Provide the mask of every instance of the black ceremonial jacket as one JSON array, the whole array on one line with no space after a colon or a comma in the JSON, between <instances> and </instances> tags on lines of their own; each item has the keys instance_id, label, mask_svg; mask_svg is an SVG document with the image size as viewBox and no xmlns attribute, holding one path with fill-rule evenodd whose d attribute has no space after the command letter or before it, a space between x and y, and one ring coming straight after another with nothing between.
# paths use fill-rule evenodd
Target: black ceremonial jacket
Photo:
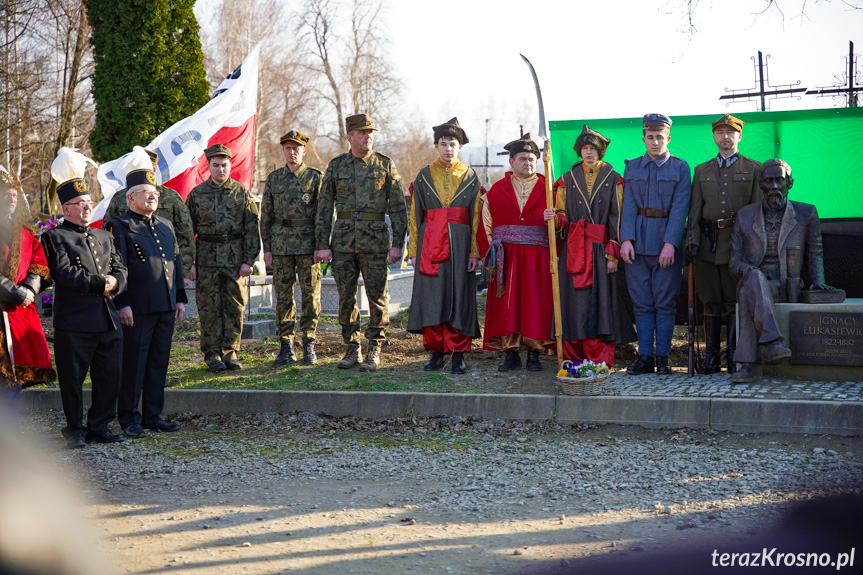
<instances>
[{"instance_id":1,"label":"black ceremonial jacket","mask_svg":"<svg viewBox=\"0 0 863 575\"><path fill-rule=\"evenodd\" d=\"M55 295L53 311L53 323L55 328L84 332L101 332L120 328L119 318L113 301L103 296L106 281L104 276L113 275L119 284L113 293L117 295L125 290L127 282L127 270L120 255L114 247L113 236L104 230L80 226L64 220L62 224L46 232L42 238L43 246L52 278L55 284Z\"/></svg>"},{"instance_id":2,"label":"black ceremonial jacket","mask_svg":"<svg viewBox=\"0 0 863 575\"><path fill-rule=\"evenodd\" d=\"M175 310L177 302L187 303L181 257L173 226L168 220L158 216L145 216L130 210L110 221L105 228L113 234L116 247L128 269L129 289L115 298L115 305L119 309L130 305L134 315Z\"/></svg>"}]
</instances>

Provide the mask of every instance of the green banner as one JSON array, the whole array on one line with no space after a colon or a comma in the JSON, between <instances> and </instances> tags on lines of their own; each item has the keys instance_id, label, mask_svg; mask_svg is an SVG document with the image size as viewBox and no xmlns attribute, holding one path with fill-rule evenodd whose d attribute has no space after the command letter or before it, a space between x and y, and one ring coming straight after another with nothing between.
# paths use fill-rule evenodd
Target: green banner
<instances>
[{"instance_id":1,"label":"green banner","mask_svg":"<svg viewBox=\"0 0 863 575\"><path fill-rule=\"evenodd\" d=\"M848 218L863 218L863 108L836 108L816 110L734 113L745 122L740 148L741 154L762 162L772 158L781 158L791 165L794 185L789 194L791 199L816 205L821 219ZM550 121L554 175L558 177L580 159L572 148L585 123L609 138L611 142L604 160L612 164L622 176L625 167L624 160L644 155L645 149L642 140L642 120L638 118ZM688 162L691 169L717 155L718 151L713 141L711 124L721 113L710 115L674 116L669 151Z\"/></svg>"}]
</instances>

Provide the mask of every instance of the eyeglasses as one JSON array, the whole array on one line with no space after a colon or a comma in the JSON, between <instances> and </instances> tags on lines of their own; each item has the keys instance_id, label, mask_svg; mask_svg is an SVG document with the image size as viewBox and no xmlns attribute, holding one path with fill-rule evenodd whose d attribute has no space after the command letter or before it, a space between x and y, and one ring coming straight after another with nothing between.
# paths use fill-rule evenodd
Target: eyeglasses
<instances>
[{"instance_id":1,"label":"eyeglasses","mask_svg":"<svg viewBox=\"0 0 863 575\"><path fill-rule=\"evenodd\" d=\"M91 210L94 205L94 201L81 201L77 202L64 204L68 206L73 206L78 208L83 209L86 207L91 208Z\"/></svg>"},{"instance_id":2,"label":"eyeglasses","mask_svg":"<svg viewBox=\"0 0 863 575\"><path fill-rule=\"evenodd\" d=\"M149 197L150 196L158 198L162 194L158 191L148 191L144 190L146 191L136 191L132 193L139 194L143 194Z\"/></svg>"}]
</instances>

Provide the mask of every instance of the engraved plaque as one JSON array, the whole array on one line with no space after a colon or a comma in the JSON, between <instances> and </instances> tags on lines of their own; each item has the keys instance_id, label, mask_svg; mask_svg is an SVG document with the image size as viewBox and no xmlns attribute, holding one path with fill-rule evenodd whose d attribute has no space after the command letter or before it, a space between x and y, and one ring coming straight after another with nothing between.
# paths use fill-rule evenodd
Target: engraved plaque
<instances>
[{"instance_id":1,"label":"engraved plaque","mask_svg":"<svg viewBox=\"0 0 863 575\"><path fill-rule=\"evenodd\" d=\"M863 313L843 312L791 311L790 316L790 347L792 351L791 364L797 364L863 366Z\"/></svg>"}]
</instances>

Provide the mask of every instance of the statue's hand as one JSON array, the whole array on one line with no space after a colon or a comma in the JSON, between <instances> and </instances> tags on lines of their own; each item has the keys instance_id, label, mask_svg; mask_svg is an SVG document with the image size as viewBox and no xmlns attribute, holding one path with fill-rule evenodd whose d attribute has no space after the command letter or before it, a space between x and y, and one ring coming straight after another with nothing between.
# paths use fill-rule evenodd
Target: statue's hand
<instances>
[{"instance_id":1,"label":"statue's hand","mask_svg":"<svg viewBox=\"0 0 863 575\"><path fill-rule=\"evenodd\" d=\"M809 286L809 291L832 291L836 289L832 286L830 286L824 283L814 283Z\"/></svg>"}]
</instances>

